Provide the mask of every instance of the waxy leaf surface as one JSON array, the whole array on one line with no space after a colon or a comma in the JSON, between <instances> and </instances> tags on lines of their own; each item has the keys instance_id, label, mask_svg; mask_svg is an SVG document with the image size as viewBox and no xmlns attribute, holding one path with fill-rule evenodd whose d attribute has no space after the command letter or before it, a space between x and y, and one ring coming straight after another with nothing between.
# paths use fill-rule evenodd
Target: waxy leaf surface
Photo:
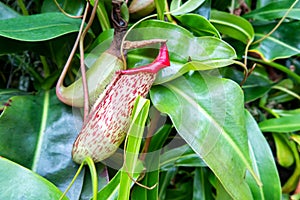
<instances>
[{"instance_id":1,"label":"waxy leaf surface","mask_svg":"<svg viewBox=\"0 0 300 200\"><path fill-rule=\"evenodd\" d=\"M187 74L184 76L162 85L153 87L150 93L151 98L154 105L158 110L169 115L175 127L180 135L203 160L207 164L222 183L225 188L233 198L240 199L253 199L250 190L244 178L247 169L253 174L248 148L247 137L243 112L244 108L243 94L239 86L232 81L201 73L196 72L191 75Z\"/></svg>"},{"instance_id":2,"label":"waxy leaf surface","mask_svg":"<svg viewBox=\"0 0 300 200\"><path fill-rule=\"evenodd\" d=\"M53 90L33 95L14 96L10 98L10 104L4 108L0 116L0 155L9 159L28 168L51 181L64 192L77 170L77 165L71 160L71 151L73 143L79 130L80 126L80 120L75 118L71 108L61 103L57 98ZM69 193L69 198L78 198L82 187L83 175L82 173L77 180ZM76 123L79 127L75 126Z\"/></svg>"},{"instance_id":3,"label":"waxy leaf surface","mask_svg":"<svg viewBox=\"0 0 300 200\"><path fill-rule=\"evenodd\" d=\"M5 199L24 200L22 199L30 200L34 200L38 199L49 200L58 199L61 197L62 193L56 186L44 178L33 172L11 161L4 158L0 157L0 185L1 183L0 192L0 199ZM64 197L63 200L67 200L69 198Z\"/></svg>"}]
</instances>

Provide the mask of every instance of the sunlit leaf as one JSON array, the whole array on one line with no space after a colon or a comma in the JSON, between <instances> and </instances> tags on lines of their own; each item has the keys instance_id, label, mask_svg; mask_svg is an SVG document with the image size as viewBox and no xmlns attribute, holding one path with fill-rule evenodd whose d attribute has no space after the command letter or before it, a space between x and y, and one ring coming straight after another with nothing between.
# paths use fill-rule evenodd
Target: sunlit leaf
<instances>
[{"instance_id":1,"label":"sunlit leaf","mask_svg":"<svg viewBox=\"0 0 300 200\"><path fill-rule=\"evenodd\" d=\"M153 103L158 110L169 115L172 120L174 125L181 136L191 147L205 162L211 169L222 183L231 196L238 199L243 198L252 199L252 195L244 178L244 173L248 170L254 175L248 151L247 137L243 112L243 96L240 88L232 81L207 75L203 73L195 73L191 75L187 75L170 82L166 83L162 86L157 86L151 89L150 95Z\"/></svg>"}]
</instances>

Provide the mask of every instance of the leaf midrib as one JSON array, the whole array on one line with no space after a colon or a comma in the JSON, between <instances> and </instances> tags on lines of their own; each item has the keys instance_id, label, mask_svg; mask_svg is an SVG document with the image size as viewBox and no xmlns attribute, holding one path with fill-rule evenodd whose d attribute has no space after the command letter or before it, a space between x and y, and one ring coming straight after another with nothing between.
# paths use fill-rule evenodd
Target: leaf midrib
<instances>
[{"instance_id":1,"label":"leaf midrib","mask_svg":"<svg viewBox=\"0 0 300 200\"><path fill-rule=\"evenodd\" d=\"M226 134L224 133L228 133L218 124L218 122L213 119L205 109L204 109L196 102L191 98L181 91L181 90L170 84L166 84L167 87L180 95L189 102L197 108L195 109L197 109L207 117L207 119L210 119L212 123L216 126L219 131L220 129L221 134L220 135L224 137L224 138L233 148L237 154L238 154L242 161L245 165L248 170L252 175L257 182L257 183L261 184L259 179L253 170L250 164L245 157L239 148L230 137ZM205 156L201 155L203 159L204 160L205 160Z\"/></svg>"}]
</instances>

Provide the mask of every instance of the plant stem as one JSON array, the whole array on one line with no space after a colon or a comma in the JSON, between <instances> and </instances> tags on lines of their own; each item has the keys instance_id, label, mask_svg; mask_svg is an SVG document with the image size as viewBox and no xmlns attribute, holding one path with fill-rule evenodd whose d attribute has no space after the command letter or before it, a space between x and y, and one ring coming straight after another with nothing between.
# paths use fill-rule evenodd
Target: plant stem
<instances>
[{"instance_id":1,"label":"plant stem","mask_svg":"<svg viewBox=\"0 0 300 200\"><path fill-rule=\"evenodd\" d=\"M29 14L23 1L24 0L19 0L17 1L21 10L23 15L28 16Z\"/></svg>"}]
</instances>

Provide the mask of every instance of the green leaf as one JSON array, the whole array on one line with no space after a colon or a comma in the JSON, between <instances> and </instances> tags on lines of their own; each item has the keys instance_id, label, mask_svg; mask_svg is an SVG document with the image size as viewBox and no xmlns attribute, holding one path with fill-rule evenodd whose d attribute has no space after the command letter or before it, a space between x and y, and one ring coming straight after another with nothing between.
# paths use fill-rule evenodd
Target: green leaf
<instances>
[{"instance_id":1,"label":"green leaf","mask_svg":"<svg viewBox=\"0 0 300 200\"><path fill-rule=\"evenodd\" d=\"M59 101L56 96L54 90L42 92L36 95L14 96L10 98L10 106L5 107L0 116L0 155L1 155L28 168L46 178L53 183L59 188L64 191L77 171L77 165L71 160L71 151L73 143L80 129L81 119L76 118L71 108L66 106ZM79 198L83 180L83 174L81 174L68 194L70 198Z\"/></svg>"},{"instance_id":2,"label":"green leaf","mask_svg":"<svg viewBox=\"0 0 300 200\"><path fill-rule=\"evenodd\" d=\"M212 11L210 21L221 33L240 41L246 44L254 39L254 31L252 26L248 21L241 17L230 14L225 12L217 11Z\"/></svg>"},{"instance_id":3,"label":"green leaf","mask_svg":"<svg viewBox=\"0 0 300 200\"><path fill-rule=\"evenodd\" d=\"M126 148L126 154L125 152L126 157L124 163L125 166L121 174L119 193L120 195L118 199L129 199L130 189L132 181L129 175L132 177L135 172L135 167L137 163L143 134L146 120L147 118L150 105L150 101L141 97L137 97L132 113L131 122L128 132L128 140Z\"/></svg>"},{"instance_id":4,"label":"green leaf","mask_svg":"<svg viewBox=\"0 0 300 200\"><path fill-rule=\"evenodd\" d=\"M298 131L300 130L300 126L299 122L300 118L300 114L296 114L294 115L281 117L279 118L268 119L261 122L259 124L260 129L264 132L289 132Z\"/></svg>"},{"instance_id":5,"label":"green leaf","mask_svg":"<svg viewBox=\"0 0 300 200\"><path fill-rule=\"evenodd\" d=\"M14 18L19 16L21 15L6 5L4 3L0 2L0 20L8 19L10 18Z\"/></svg>"},{"instance_id":6,"label":"green leaf","mask_svg":"<svg viewBox=\"0 0 300 200\"><path fill-rule=\"evenodd\" d=\"M258 9L256 9L242 16L245 17L243 18L258 20L274 20L279 19L283 17L294 2L294 0L286 0L284 1L279 1L273 2L265 6ZM289 13L288 12L287 18L296 19L296 20L300 20L300 5L299 1Z\"/></svg>"},{"instance_id":7,"label":"green leaf","mask_svg":"<svg viewBox=\"0 0 300 200\"><path fill-rule=\"evenodd\" d=\"M149 20L142 23L128 35L128 40L144 40L156 38L167 39L167 44L169 51L171 63L170 67L165 68L159 72L155 81L155 84L160 84L169 81L178 77L190 70L204 70L226 66L233 63L233 61L236 57L234 49L222 40L214 37L195 37L188 31L180 26L165 22L154 20ZM155 57L156 53L153 49L137 49L128 53L128 66L134 67L135 66L140 66L153 60L152 56ZM189 60L193 61L192 63L185 65ZM140 55L148 55L146 56L142 56Z\"/></svg>"},{"instance_id":8,"label":"green leaf","mask_svg":"<svg viewBox=\"0 0 300 200\"><path fill-rule=\"evenodd\" d=\"M272 152L265 138L261 132L256 122L249 112L245 110L246 126L249 142L250 153L252 161L253 168L259 177L263 184L261 187L258 186L253 178L250 174L247 174L246 178L248 182L252 192L254 199L266 199L281 200L281 187L280 180L275 163Z\"/></svg>"},{"instance_id":9,"label":"green leaf","mask_svg":"<svg viewBox=\"0 0 300 200\"><path fill-rule=\"evenodd\" d=\"M299 46L300 36L299 34L288 34L300 28L300 21L294 21L296 22L282 23L276 31L270 36L265 39L257 45L251 47L250 51L259 54L263 60L267 61L271 61L282 58L286 58L290 57L294 55L300 54L300 50ZM269 24L258 25L254 26L255 30L255 35L257 39L262 37L274 28L277 23L271 23Z\"/></svg>"},{"instance_id":10,"label":"green leaf","mask_svg":"<svg viewBox=\"0 0 300 200\"><path fill-rule=\"evenodd\" d=\"M239 86L232 81L207 75L204 73L194 73L191 75L186 75L173 81L166 83L162 86L156 86L151 89L150 96L154 105L160 111L169 115L175 127L180 135L205 162L215 174L232 197L238 199L253 199L250 190L244 178L244 175L247 169L256 179L259 184L259 182L253 171L248 150L247 137L243 112L244 108L243 95Z\"/></svg>"},{"instance_id":11,"label":"green leaf","mask_svg":"<svg viewBox=\"0 0 300 200\"><path fill-rule=\"evenodd\" d=\"M215 27L204 17L200 15L196 14L183 14L185 15L175 16L175 17L180 23L182 26L189 30L196 36L214 36L220 38L221 38L220 34L219 33Z\"/></svg>"},{"instance_id":12,"label":"green leaf","mask_svg":"<svg viewBox=\"0 0 300 200\"><path fill-rule=\"evenodd\" d=\"M192 11L196 9L202 4L203 4L205 0L189 0L185 2L182 5L182 0L173 0L171 3L170 7L170 11L172 14L173 15L179 15L187 13Z\"/></svg>"},{"instance_id":13,"label":"green leaf","mask_svg":"<svg viewBox=\"0 0 300 200\"><path fill-rule=\"evenodd\" d=\"M22 199L30 200L34 200L38 199L49 200L58 199L61 197L62 193L55 185L48 181L44 178L21 166L13 162L2 157L0 157L0 185L1 183L0 192L0 199L5 199L24 200ZM63 199L67 199L65 196Z\"/></svg>"},{"instance_id":14,"label":"green leaf","mask_svg":"<svg viewBox=\"0 0 300 200\"><path fill-rule=\"evenodd\" d=\"M81 23L81 19L74 19L70 18L59 12L53 13L46 13L27 16L22 16L8 19L4 20L0 20L0 36L11 39L22 41L28 41L32 42L49 40L66 34L78 31Z\"/></svg>"}]
</instances>

